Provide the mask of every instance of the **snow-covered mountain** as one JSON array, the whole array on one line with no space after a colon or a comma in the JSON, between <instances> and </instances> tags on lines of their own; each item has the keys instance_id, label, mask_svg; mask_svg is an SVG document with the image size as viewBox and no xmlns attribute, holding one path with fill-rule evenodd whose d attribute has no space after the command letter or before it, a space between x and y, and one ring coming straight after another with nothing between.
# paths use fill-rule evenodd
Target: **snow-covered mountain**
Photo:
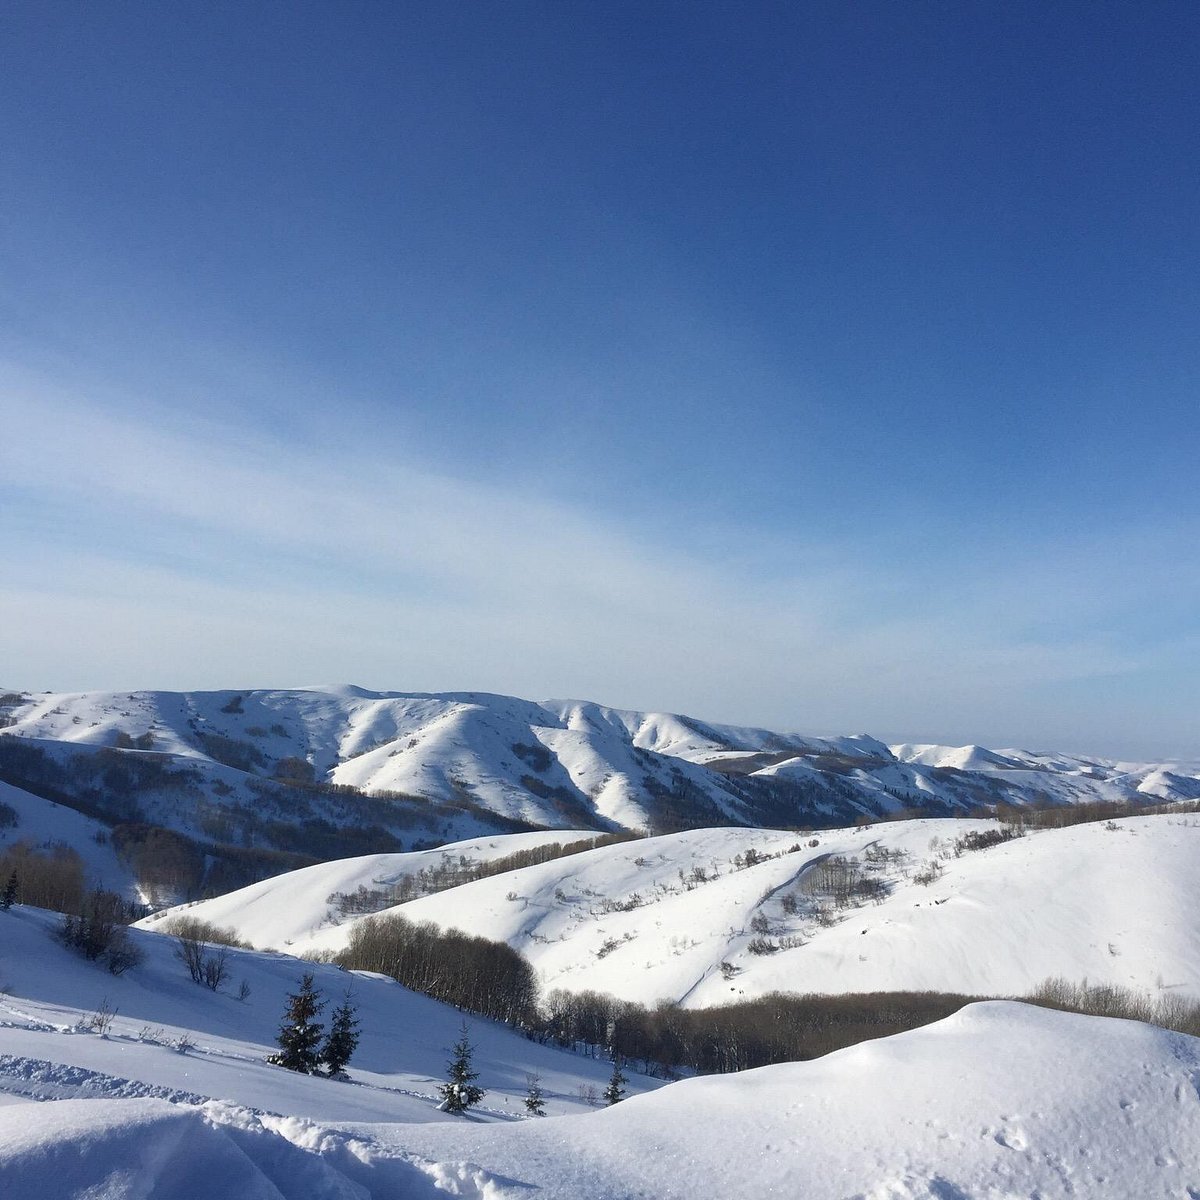
<instances>
[{"instance_id":1,"label":"snow-covered mountain","mask_svg":"<svg viewBox=\"0 0 1200 1200\"><path fill-rule=\"evenodd\" d=\"M375 850L408 850L452 840L534 828L636 829L657 832L722 825L785 827L830 826L912 809L948 816L999 803L1167 802L1200 798L1200 765L1138 764L1023 751L912 745L890 747L868 736L823 738L707 723L681 715L618 710L583 701L532 701L480 693L408 694L339 687L257 691L10 694L0 700L0 779L52 798L64 798L105 819L153 822L208 841L297 851L322 860Z\"/></svg>"}]
</instances>

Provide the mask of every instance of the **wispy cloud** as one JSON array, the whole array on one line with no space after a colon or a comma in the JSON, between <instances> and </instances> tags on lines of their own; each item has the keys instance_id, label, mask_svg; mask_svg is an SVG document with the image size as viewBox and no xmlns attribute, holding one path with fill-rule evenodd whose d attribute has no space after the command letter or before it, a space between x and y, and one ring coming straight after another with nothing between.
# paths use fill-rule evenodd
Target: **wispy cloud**
<instances>
[{"instance_id":1,"label":"wispy cloud","mask_svg":"<svg viewBox=\"0 0 1200 1200\"><path fill-rule=\"evenodd\" d=\"M1061 546L1043 560L953 562L925 553L884 569L854 556L853 548L745 531L744 552L731 563L656 538L653 526L620 527L599 506L588 512L519 486L456 477L442 465L406 460L387 444L332 449L268 438L243 426L93 404L10 374L4 385L0 483L7 512L0 614L4 683L28 686L239 686L351 680L378 687L479 688L532 695L571 694L629 705L679 708L714 718L820 729L925 730L928 736L1036 738L1040 744L1082 736L1083 723L1053 710L1073 684L1152 672L1180 651L1177 638L1149 645L1119 627L1119 611L1154 592L1153 570L1174 549L1164 537L1135 576L1114 573L1102 546ZM1092 727L1120 705L1116 696L1090 704Z\"/></svg>"}]
</instances>

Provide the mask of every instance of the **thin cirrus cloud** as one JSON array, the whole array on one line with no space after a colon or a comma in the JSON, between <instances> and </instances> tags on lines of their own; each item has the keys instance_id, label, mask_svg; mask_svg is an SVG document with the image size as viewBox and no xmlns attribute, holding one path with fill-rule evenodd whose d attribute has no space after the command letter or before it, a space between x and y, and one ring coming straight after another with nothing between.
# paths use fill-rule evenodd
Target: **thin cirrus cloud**
<instances>
[{"instance_id":1,"label":"thin cirrus cloud","mask_svg":"<svg viewBox=\"0 0 1200 1200\"><path fill-rule=\"evenodd\" d=\"M1108 619L1144 594L1137 578L1099 588L1095 546L1058 547L1044 567L964 561L956 566L916 554L907 566L857 561L842 548L748 530L736 561L687 550L529 490L458 478L435 463L404 461L382 443L353 452L292 444L243 428L90 403L10 378L0 461L8 527L3 611L5 683L29 687L238 686L350 680L381 688L484 689L536 696L573 694L628 706L677 708L711 718L831 731L905 732L931 740L1086 740L1119 738L1118 697L1095 696L1069 714L1058 711L1064 688L1154 671L1181 648L1176 642L1132 645ZM1172 551L1169 538L1142 552L1153 560ZM1145 729L1131 729L1120 747L1135 746Z\"/></svg>"}]
</instances>

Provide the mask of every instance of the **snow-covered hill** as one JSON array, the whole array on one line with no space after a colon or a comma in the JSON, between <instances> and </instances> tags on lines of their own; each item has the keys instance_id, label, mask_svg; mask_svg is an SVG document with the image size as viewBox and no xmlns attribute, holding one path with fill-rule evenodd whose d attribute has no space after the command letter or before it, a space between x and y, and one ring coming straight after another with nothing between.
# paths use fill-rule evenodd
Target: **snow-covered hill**
<instances>
[{"instance_id":1,"label":"snow-covered hill","mask_svg":"<svg viewBox=\"0 0 1200 1200\"><path fill-rule=\"evenodd\" d=\"M346 917L338 897L351 901L366 892L363 903L378 909L392 906L385 900L407 880L418 880L422 872L445 872L456 867L488 863L535 848L592 841L593 833L551 832L503 835L452 843L437 849L405 853L369 855L319 864L289 872L212 899L158 911L138 924L151 930L181 914L199 918L222 928L236 929L240 939L257 948L279 950L308 943L320 930L340 924Z\"/></svg>"},{"instance_id":2,"label":"snow-covered hill","mask_svg":"<svg viewBox=\"0 0 1200 1200\"><path fill-rule=\"evenodd\" d=\"M661 832L720 825L781 827L837 825L917 807L932 815L960 813L991 804L1169 801L1200 798L1200 768L1195 764L1134 764L1012 750L907 745L891 747L866 736L823 738L712 724L677 715L619 710L581 701L535 702L483 693L379 693L348 687L260 691L87 693L8 696L0 710L0 778L50 794L76 797L108 819L150 821L207 841L299 851L324 860L377 850L396 851L529 828L640 829ZM40 765L28 762L34 751L44 752Z\"/></svg>"},{"instance_id":3,"label":"snow-covered hill","mask_svg":"<svg viewBox=\"0 0 1200 1200\"><path fill-rule=\"evenodd\" d=\"M611 845L466 884L404 903L391 911L508 943L531 961L545 990L597 990L651 1005L664 998L700 1007L772 993L935 990L974 995L1023 995L1050 975L1200 997L1200 929L1189 915L1200 910L1200 816L1157 815L1033 832L1012 841L954 854L958 838L1000 828L995 822L964 820L895 822L801 837L786 831L731 829L696 830ZM345 946L358 917L332 923L327 900L336 871L370 872L366 861L312 868L187 908L191 914L234 928L254 945L282 947L284 930L299 948L336 950ZM835 891L856 885L859 897L839 908Z\"/></svg>"}]
</instances>

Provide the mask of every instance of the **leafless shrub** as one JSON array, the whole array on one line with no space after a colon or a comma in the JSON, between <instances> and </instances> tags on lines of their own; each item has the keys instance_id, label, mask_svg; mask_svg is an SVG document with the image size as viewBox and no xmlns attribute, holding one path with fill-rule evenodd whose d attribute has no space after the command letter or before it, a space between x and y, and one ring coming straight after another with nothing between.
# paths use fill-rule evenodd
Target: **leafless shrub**
<instances>
[{"instance_id":1,"label":"leafless shrub","mask_svg":"<svg viewBox=\"0 0 1200 1200\"><path fill-rule=\"evenodd\" d=\"M1175 995L1156 996L1115 985L1090 985L1085 981L1075 983L1059 977L1045 979L1025 1000L1043 1007L1098 1016L1135 1020L1194 1036L1200 1036L1200 1003Z\"/></svg>"},{"instance_id":2,"label":"leafless shrub","mask_svg":"<svg viewBox=\"0 0 1200 1200\"><path fill-rule=\"evenodd\" d=\"M203 984L214 992L219 990L228 975L227 949L223 947L218 952L207 955L203 963L202 980Z\"/></svg>"},{"instance_id":3,"label":"leafless shrub","mask_svg":"<svg viewBox=\"0 0 1200 1200\"><path fill-rule=\"evenodd\" d=\"M199 984L203 981L204 964L206 949L204 942L186 936L182 936L177 939L175 955L184 965L192 981Z\"/></svg>"},{"instance_id":4,"label":"leafless shrub","mask_svg":"<svg viewBox=\"0 0 1200 1200\"><path fill-rule=\"evenodd\" d=\"M120 926L114 933L105 957L105 964L110 973L119 977L128 970L141 964L145 959L145 952L133 942L124 928Z\"/></svg>"},{"instance_id":5,"label":"leafless shrub","mask_svg":"<svg viewBox=\"0 0 1200 1200\"><path fill-rule=\"evenodd\" d=\"M620 947L621 945L634 939L634 935L630 932L626 932L621 938L610 937L605 939L601 946L595 951L597 959L602 959Z\"/></svg>"},{"instance_id":6,"label":"leafless shrub","mask_svg":"<svg viewBox=\"0 0 1200 1200\"><path fill-rule=\"evenodd\" d=\"M943 875L943 868L941 862L936 859L931 859L918 871L913 875L913 881L923 886L929 886L936 882Z\"/></svg>"},{"instance_id":7,"label":"leafless shrub","mask_svg":"<svg viewBox=\"0 0 1200 1200\"><path fill-rule=\"evenodd\" d=\"M213 991L218 991L227 978L229 970L228 957L228 948L223 945L216 951L211 950L205 943L192 937L182 936L177 938L176 957L182 961L192 981L208 988Z\"/></svg>"},{"instance_id":8,"label":"leafless shrub","mask_svg":"<svg viewBox=\"0 0 1200 1200\"><path fill-rule=\"evenodd\" d=\"M64 915L58 934L62 943L92 961L102 960L112 974L118 975L143 961L145 955L133 943L122 921L126 914L127 906L119 895L96 888L89 896L78 915L70 913Z\"/></svg>"},{"instance_id":9,"label":"leafless shrub","mask_svg":"<svg viewBox=\"0 0 1200 1200\"><path fill-rule=\"evenodd\" d=\"M77 1028L81 1027L102 1037L106 1037L111 1027L118 1010L115 1006L111 1006L106 996L101 1002L95 1012L82 1019Z\"/></svg>"},{"instance_id":10,"label":"leafless shrub","mask_svg":"<svg viewBox=\"0 0 1200 1200\"><path fill-rule=\"evenodd\" d=\"M955 856L960 856L965 852L983 850L1015 839L1022 836L1022 831L1010 826L1004 826L997 829L989 829L980 831L972 830L957 837L953 845Z\"/></svg>"},{"instance_id":11,"label":"leafless shrub","mask_svg":"<svg viewBox=\"0 0 1200 1200\"><path fill-rule=\"evenodd\" d=\"M159 932L198 942L244 949L250 949L250 944L239 938L232 928L219 926L203 919L185 914L180 914L163 922L158 927Z\"/></svg>"},{"instance_id":12,"label":"leafless shrub","mask_svg":"<svg viewBox=\"0 0 1200 1200\"><path fill-rule=\"evenodd\" d=\"M908 855L903 849L889 847L876 843L866 848L863 855L864 859L869 863L873 864L886 865L890 863L901 864L907 859Z\"/></svg>"}]
</instances>

